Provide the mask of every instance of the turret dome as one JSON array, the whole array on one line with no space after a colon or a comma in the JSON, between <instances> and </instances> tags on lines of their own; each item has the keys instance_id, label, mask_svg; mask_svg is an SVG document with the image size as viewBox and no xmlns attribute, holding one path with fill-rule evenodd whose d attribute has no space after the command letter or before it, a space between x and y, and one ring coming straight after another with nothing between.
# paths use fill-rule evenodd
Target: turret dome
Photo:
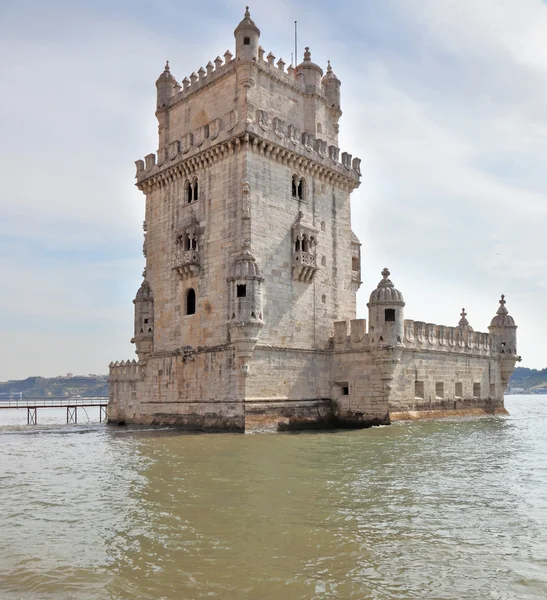
<instances>
[{"instance_id":1,"label":"turret dome","mask_svg":"<svg viewBox=\"0 0 547 600\"><path fill-rule=\"evenodd\" d=\"M401 292L395 288L393 282L389 279L390 271L385 267L382 272L383 279L378 284L377 288L371 293L368 305L375 304L398 304L403 305L405 304L403 296Z\"/></svg>"},{"instance_id":2,"label":"turret dome","mask_svg":"<svg viewBox=\"0 0 547 600\"><path fill-rule=\"evenodd\" d=\"M261 278L260 270L255 258L250 251L250 244L246 240L243 245L243 250L235 262L232 268L232 278L236 279Z\"/></svg>"},{"instance_id":3,"label":"turret dome","mask_svg":"<svg viewBox=\"0 0 547 600\"><path fill-rule=\"evenodd\" d=\"M342 83L340 81L334 72L331 65L330 60L328 60L328 64L326 73L322 80L323 84L331 82L337 82L338 84Z\"/></svg>"},{"instance_id":4,"label":"turret dome","mask_svg":"<svg viewBox=\"0 0 547 600\"><path fill-rule=\"evenodd\" d=\"M508 313L508 311L505 305L506 303L504 294L499 301L500 305L497 311L496 315L491 322L490 327L516 327L514 319Z\"/></svg>"},{"instance_id":5,"label":"turret dome","mask_svg":"<svg viewBox=\"0 0 547 600\"><path fill-rule=\"evenodd\" d=\"M245 11L243 20L239 24L234 31L234 35L237 36L238 33L242 31L254 31L259 37L260 31L259 29L251 18L248 5L246 7L246 11Z\"/></svg>"},{"instance_id":6,"label":"turret dome","mask_svg":"<svg viewBox=\"0 0 547 600\"><path fill-rule=\"evenodd\" d=\"M135 302L142 302L153 301L153 296L151 288L149 282L146 280L144 280L141 285L137 293L135 298Z\"/></svg>"}]
</instances>

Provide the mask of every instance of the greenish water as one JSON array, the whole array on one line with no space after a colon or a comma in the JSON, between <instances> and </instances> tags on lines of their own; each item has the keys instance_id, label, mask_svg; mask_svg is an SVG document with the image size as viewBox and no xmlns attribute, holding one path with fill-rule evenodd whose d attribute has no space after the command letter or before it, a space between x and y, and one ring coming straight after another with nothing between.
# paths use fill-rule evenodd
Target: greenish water
<instances>
[{"instance_id":1,"label":"greenish water","mask_svg":"<svg viewBox=\"0 0 547 600\"><path fill-rule=\"evenodd\" d=\"M411 423L351 432L251 435L187 435L166 431L134 431L89 424L80 428L52 425L35 428L13 426L0 428L0 599L19 599L248 599L547 599L547 397L507 397L508 416Z\"/></svg>"}]
</instances>

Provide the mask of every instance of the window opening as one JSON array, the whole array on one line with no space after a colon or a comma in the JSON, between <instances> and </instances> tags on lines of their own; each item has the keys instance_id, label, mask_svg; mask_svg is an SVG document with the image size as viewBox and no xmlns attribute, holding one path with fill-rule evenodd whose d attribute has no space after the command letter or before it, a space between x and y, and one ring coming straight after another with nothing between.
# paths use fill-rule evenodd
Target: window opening
<instances>
[{"instance_id":1,"label":"window opening","mask_svg":"<svg viewBox=\"0 0 547 600\"><path fill-rule=\"evenodd\" d=\"M348 396L349 394L349 386L342 386L342 395L344 396Z\"/></svg>"},{"instance_id":2,"label":"window opening","mask_svg":"<svg viewBox=\"0 0 547 600\"><path fill-rule=\"evenodd\" d=\"M436 385L436 398L441 399L445 398L444 397L444 383L442 382L437 382Z\"/></svg>"},{"instance_id":3,"label":"window opening","mask_svg":"<svg viewBox=\"0 0 547 600\"><path fill-rule=\"evenodd\" d=\"M302 240L302 251L304 252L308 252L309 244L306 236L304 236Z\"/></svg>"},{"instance_id":4,"label":"window opening","mask_svg":"<svg viewBox=\"0 0 547 600\"><path fill-rule=\"evenodd\" d=\"M461 398L463 395L463 386L462 382L456 382L455 385L455 397L457 398Z\"/></svg>"},{"instance_id":5,"label":"window opening","mask_svg":"<svg viewBox=\"0 0 547 600\"><path fill-rule=\"evenodd\" d=\"M239 298L246 297L246 284L237 284L237 297Z\"/></svg>"},{"instance_id":6,"label":"window opening","mask_svg":"<svg viewBox=\"0 0 547 600\"><path fill-rule=\"evenodd\" d=\"M192 186L190 182L187 182L186 192L187 198L187 203L191 203L192 201L193 193Z\"/></svg>"},{"instance_id":7,"label":"window opening","mask_svg":"<svg viewBox=\"0 0 547 600\"><path fill-rule=\"evenodd\" d=\"M196 310L196 295L194 289L192 289L192 288L188 290L186 300L186 313L187 315L191 315L195 314Z\"/></svg>"},{"instance_id":8,"label":"window opening","mask_svg":"<svg viewBox=\"0 0 547 600\"><path fill-rule=\"evenodd\" d=\"M424 382L422 381L415 381L415 398L422 399L424 399Z\"/></svg>"},{"instance_id":9,"label":"window opening","mask_svg":"<svg viewBox=\"0 0 547 600\"><path fill-rule=\"evenodd\" d=\"M322 295L321 300L321 301L324 305L326 302L326 295Z\"/></svg>"},{"instance_id":10,"label":"window opening","mask_svg":"<svg viewBox=\"0 0 547 600\"><path fill-rule=\"evenodd\" d=\"M303 179L300 179L298 184L297 195L298 195L298 199L302 200L303 198L303 190L304 184Z\"/></svg>"},{"instance_id":11,"label":"window opening","mask_svg":"<svg viewBox=\"0 0 547 600\"><path fill-rule=\"evenodd\" d=\"M355 271L359 271L359 259L356 257L352 257L352 270Z\"/></svg>"},{"instance_id":12,"label":"window opening","mask_svg":"<svg viewBox=\"0 0 547 600\"><path fill-rule=\"evenodd\" d=\"M326 266L326 256L323 255L321 259L321 264L322 266Z\"/></svg>"},{"instance_id":13,"label":"window opening","mask_svg":"<svg viewBox=\"0 0 547 600\"><path fill-rule=\"evenodd\" d=\"M481 396L481 387L480 383L474 383L473 386L473 397L476 398L480 398Z\"/></svg>"},{"instance_id":14,"label":"window opening","mask_svg":"<svg viewBox=\"0 0 547 600\"><path fill-rule=\"evenodd\" d=\"M145 324L148 324L149 323L149 319L147 318L145 318L144 321Z\"/></svg>"},{"instance_id":15,"label":"window opening","mask_svg":"<svg viewBox=\"0 0 547 600\"><path fill-rule=\"evenodd\" d=\"M395 320L395 309L385 309L385 321L388 322L394 322Z\"/></svg>"},{"instance_id":16,"label":"window opening","mask_svg":"<svg viewBox=\"0 0 547 600\"><path fill-rule=\"evenodd\" d=\"M198 181L196 180L194 181L193 190L193 200L196 201L198 200Z\"/></svg>"},{"instance_id":17,"label":"window opening","mask_svg":"<svg viewBox=\"0 0 547 600\"><path fill-rule=\"evenodd\" d=\"M292 181L292 197L295 198L297 197L297 189L296 178L297 177L293 176Z\"/></svg>"}]
</instances>

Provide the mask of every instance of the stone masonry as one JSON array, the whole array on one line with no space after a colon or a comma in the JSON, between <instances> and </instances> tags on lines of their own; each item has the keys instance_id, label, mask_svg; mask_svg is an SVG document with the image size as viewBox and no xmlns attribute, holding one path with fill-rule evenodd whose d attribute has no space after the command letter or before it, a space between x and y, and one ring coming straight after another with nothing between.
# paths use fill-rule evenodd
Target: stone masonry
<instances>
[{"instance_id":1,"label":"stone masonry","mask_svg":"<svg viewBox=\"0 0 547 600\"><path fill-rule=\"evenodd\" d=\"M247 11L235 31L235 57L229 50L180 83L172 76L168 62L157 83L158 152L137 161L137 186L146 196L143 251L146 261L142 284L136 295L134 343L138 360L110 364L109 422L167 425L199 430L243 431L255 428L278 429L369 425L422 416L503 411L503 393L516 361L516 327L502 300L487 334L472 331L464 311L457 328L404 320L404 296L394 288L387 271L369 299L369 320L356 320L356 293L361 284L360 243L351 229L350 194L360 183L360 160L338 148L341 83L329 64L325 72L313 62L308 47L296 68L265 52L259 44L260 32Z\"/></svg>"}]
</instances>

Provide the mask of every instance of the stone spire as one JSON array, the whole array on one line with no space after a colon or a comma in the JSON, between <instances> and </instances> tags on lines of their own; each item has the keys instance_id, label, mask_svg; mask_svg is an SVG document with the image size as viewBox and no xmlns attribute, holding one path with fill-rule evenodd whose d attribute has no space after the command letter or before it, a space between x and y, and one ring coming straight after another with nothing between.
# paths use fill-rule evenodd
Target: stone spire
<instances>
[{"instance_id":1,"label":"stone spire","mask_svg":"<svg viewBox=\"0 0 547 600\"><path fill-rule=\"evenodd\" d=\"M462 310L461 315L460 313L461 318L458 324L458 326L462 329L466 329L470 331L473 331L473 329L470 325L467 319L466 320L467 314L464 307Z\"/></svg>"},{"instance_id":2,"label":"stone spire","mask_svg":"<svg viewBox=\"0 0 547 600\"><path fill-rule=\"evenodd\" d=\"M173 76L170 71L169 61L167 60L163 71L160 75L156 82L157 94L157 105L159 109L165 107L171 97L175 95L180 87L176 80Z\"/></svg>"}]
</instances>

